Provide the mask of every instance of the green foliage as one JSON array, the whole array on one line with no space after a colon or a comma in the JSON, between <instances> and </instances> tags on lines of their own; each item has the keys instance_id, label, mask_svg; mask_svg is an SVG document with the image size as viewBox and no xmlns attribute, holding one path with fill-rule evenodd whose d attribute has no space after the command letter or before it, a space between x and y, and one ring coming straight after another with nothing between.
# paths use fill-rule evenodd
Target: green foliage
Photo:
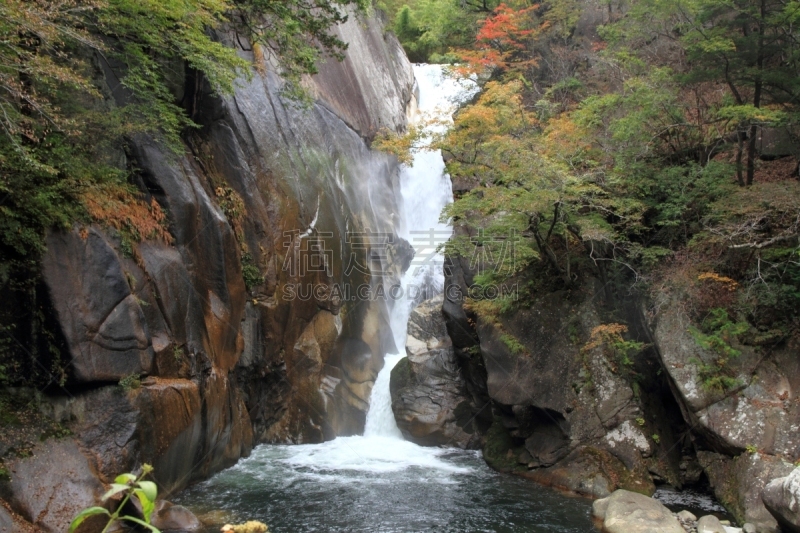
<instances>
[{"instance_id":1,"label":"green foliage","mask_svg":"<svg viewBox=\"0 0 800 533\"><path fill-rule=\"evenodd\" d=\"M114 526L122 522L130 522L135 524L155 533L161 532L150 523L157 496L157 487L154 482L143 479L148 475L152 473L153 469L149 464L143 464L140 475L135 475L131 473L122 474L116 477L110 488L102 497L102 501L105 502L114 496L121 497L121 501L113 513L103 507L97 506L87 508L81 511L72 521L69 528L69 533L73 533L88 518L99 515L108 517L108 521L102 531L104 533ZM121 515L123 509L133 496L138 500L144 520L128 515Z\"/></svg>"},{"instance_id":2,"label":"green foliage","mask_svg":"<svg viewBox=\"0 0 800 533\"><path fill-rule=\"evenodd\" d=\"M242 273L245 285L248 291L252 290L256 287L264 283L264 278L249 252L243 252L241 257L242 265Z\"/></svg>"},{"instance_id":3,"label":"green foliage","mask_svg":"<svg viewBox=\"0 0 800 533\"><path fill-rule=\"evenodd\" d=\"M141 388L141 377L138 373L134 373L129 375L122 378L119 382L119 386L123 388L126 391L130 391L135 390Z\"/></svg>"},{"instance_id":4,"label":"green foliage","mask_svg":"<svg viewBox=\"0 0 800 533\"><path fill-rule=\"evenodd\" d=\"M512 335L505 333L500 336L500 339L503 343L510 351L513 355L520 355L525 353L526 349L524 345L517 339Z\"/></svg>"},{"instance_id":5,"label":"green foliage","mask_svg":"<svg viewBox=\"0 0 800 533\"><path fill-rule=\"evenodd\" d=\"M709 315L703 320L700 328L690 327L690 332L699 346L707 350L715 352L720 358L722 367L728 359L737 357L742 353L730 345L735 338L749 330L749 324L745 322L733 322L730 318L727 310L722 308L710 309Z\"/></svg>"},{"instance_id":6,"label":"green foliage","mask_svg":"<svg viewBox=\"0 0 800 533\"><path fill-rule=\"evenodd\" d=\"M703 321L700 328L691 327L689 331L699 346L714 353L714 359L711 364L693 357L690 361L697 367L699 376L704 387L710 390L725 391L738 385L739 381L732 375L733 371L730 367L730 360L736 358L741 355L741 351L733 347L731 343L739 336L745 333L751 327L745 322L733 322L730 318L727 310L722 308L715 308L710 310L708 315Z\"/></svg>"},{"instance_id":7,"label":"green foliage","mask_svg":"<svg viewBox=\"0 0 800 533\"><path fill-rule=\"evenodd\" d=\"M136 242L153 236L140 230L143 218L97 219L90 201L116 195L110 191L124 188L130 169L121 167L126 140L137 134L152 134L178 153L183 152L181 135L196 126L175 95L183 90L185 73L193 71L218 93L231 93L237 78L251 76L251 64L212 36L227 30L235 30L241 43L252 42L257 61L267 53L287 78L287 93L301 98L300 77L316 72L316 62L325 56L341 58L346 46L328 30L347 19L352 6L360 13L368 9L368 0L158 0L122 0L48 1L6 0L0 4L0 290L29 291L35 285L46 231L51 228L69 228L77 221L95 219L120 231L122 253L133 258ZM137 206L156 213L131 190L125 199L117 196L123 206ZM120 210L104 209L107 216ZM106 85L103 78L114 76Z\"/></svg>"},{"instance_id":8,"label":"green foliage","mask_svg":"<svg viewBox=\"0 0 800 533\"><path fill-rule=\"evenodd\" d=\"M440 62L449 63L454 62L455 56L447 55L450 48L464 48L472 41L480 19L485 15L487 11L477 11L459 0L384 0L377 2L378 7L385 10L394 31L412 62ZM499 3L494 0L487 2L487 9L493 9Z\"/></svg>"},{"instance_id":9,"label":"green foliage","mask_svg":"<svg viewBox=\"0 0 800 533\"><path fill-rule=\"evenodd\" d=\"M754 454L758 453L758 449L757 446L751 444L747 444L749 445L746 445L746 453L751 454L751 455Z\"/></svg>"},{"instance_id":10,"label":"green foliage","mask_svg":"<svg viewBox=\"0 0 800 533\"><path fill-rule=\"evenodd\" d=\"M591 333L589 342L582 347L581 352L586 353L597 348L602 349L611 366L611 370L616 373L621 373L629 376L633 374L634 358L646 348L647 344L636 341L625 339L624 335L628 330L626 325L615 323L602 324L594 328Z\"/></svg>"}]
</instances>

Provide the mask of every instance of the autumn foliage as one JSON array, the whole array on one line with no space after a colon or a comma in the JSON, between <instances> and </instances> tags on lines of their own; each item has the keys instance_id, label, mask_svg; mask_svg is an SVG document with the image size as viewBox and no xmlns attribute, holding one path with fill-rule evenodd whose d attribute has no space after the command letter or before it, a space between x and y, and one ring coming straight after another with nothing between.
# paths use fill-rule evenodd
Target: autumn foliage
<instances>
[{"instance_id":1,"label":"autumn foliage","mask_svg":"<svg viewBox=\"0 0 800 533\"><path fill-rule=\"evenodd\" d=\"M536 61L531 55L526 53L530 41L543 26L537 25L534 13L539 8L538 4L516 10L502 3L482 22L476 35L474 48L470 50L462 50L459 54L464 63L456 69L462 74L480 73L488 68L498 68L502 70L523 69L535 65Z\"/></svg>"}]
</instances>

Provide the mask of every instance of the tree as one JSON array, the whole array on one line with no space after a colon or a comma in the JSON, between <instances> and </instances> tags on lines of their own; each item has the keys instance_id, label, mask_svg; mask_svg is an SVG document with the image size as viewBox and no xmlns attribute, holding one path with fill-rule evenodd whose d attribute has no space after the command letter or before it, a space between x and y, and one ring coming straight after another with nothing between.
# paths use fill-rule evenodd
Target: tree
<instances>
[{"instance_id":1,"label":"tree","mask_svg":"<svg viewBox=\"0 0 800 533\"><path fill-rule=\"evenodd\" d=\"M528 43L535 35L536 31L539 27L533 15L535 10L539 8L538 4L516 10L502 2L498 7L493 10L491 15L482 21L475 38L475 44L472 50L462 50L460 54L466 65L458 69L463 73L481 72L488 68L498 68L504 71L512 69L520 70L536 64L535 60L528 51Z\"/></svg>"},{"instance_id":2,"label":"tree","mask_svg":"<svg viewBox=\"0 0 800 533\"><path fill-rule=\"evenodd\" d=\"M797 123L797 107L800 102L800 33L797 28L800 10L797 3L777 0L680 0L673 2L658 0L644 0L634 5L627 18L618 23L612 33L619 31L629 46L634 46L636 33L642 37L637 42L674 40L676 35L684 57L673 55L662 59L675 64L686 62L686 69L675 69L685 87L696 87L706 84L719 84L727 89L725 97L717 103L708 102L714 111L707 118L720 124L730 125L730 129L719 129L718 143L736 142L737 181L743 186L752 184L755 172L756 151L759 128Z\"/></svg>"}]
</instances>

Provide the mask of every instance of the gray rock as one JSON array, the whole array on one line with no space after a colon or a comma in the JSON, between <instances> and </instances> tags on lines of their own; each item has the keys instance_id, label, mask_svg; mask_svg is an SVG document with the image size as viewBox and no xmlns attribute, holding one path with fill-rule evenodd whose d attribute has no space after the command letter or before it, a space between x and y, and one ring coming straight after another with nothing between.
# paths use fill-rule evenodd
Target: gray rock
<instances>
[{"instance_id":1,"label":"gray rock","mask_svg":"<svg viewBox=\"0 0 800 533\"><path fill-rule=\"evenodd\" d=\"M145 374L151 371L154 354L142 309L133 295L119 258L106 237L99 230L91 228L85 240L76 231L49 233L47 240L47 252L43 259L44 276L71 356L75 379L82 382L103 381L116 381L132 373Z\"/></svg>"},{"instance_id":2,"label":"gray rock","mask_svg":"<svg viewBox=\"0 0 800 533\"><path fill-rule=\"evenodd\" d=\"M0 504L0 533L12 533L14 530L14 522L12 517L2 504Z\"/></svg>"},{"instance_id":3,"label":"gray rock","mask_svg":"<svg viewBox=\"0 0 800 533\"><path fill-rule=\"evenodd\" d=\"M718 518L712 515L708 515L700 518L697 523L697 532L700 533L726 533L726 532L723 526L720 522Z\"/></svg>"},{"instance_id":4,"label":"gray rock","mask_svg":"<svg viewBox=\"0 0 800 533\"><path fill-rule=\"evenodd\" d=\"M677 513L677 515L678 519L682 521L689 522L693 522L697 521L697 517L694 514L687 510L683 510Z\"/></svg>"},{"instance_id":5,"label":"gray rock","mask_svg":"<svg viewBox=\"0 0 800 533\"><path fill-rule=\"evenodd\" d=\"M447 332L442 309L444 298L440 295L418 305L411 313L408 324L407 357L399 362L391 374L390 388L392 396L392 409L399 428L406 439L421 445L453 445L465 448L475 447L481 442L472 422L472 411L464 380L461 375L452 344Z\"/></svg>"},{"instance_id":6,"label":"gray rock","mask_svg":"<svg viewBox=\"0 0 800 533\"><path fill-rule=\"evenodd\" d=\"M697 361L709 363L715 358L714 353L702 349L689 332L691 320L680 302L672 301L663 305L655 323L654 338L665 369L674 383L677 398L685 408L684 413L687 423L719 452L734 456L743 453L749 445L769 455L795 456L797 448L796 428L800 423L800 404L790 401L800 367L795 351L788 347L772 350L762 362L762 355L753 346L737 345L742 354L732 362L731 370L736 373L737 386L725 391L713 390L704 386Z\"/></svg>"},{"instance_id":7,"label":"gray rock","mask_svg":"<svg viewBox=\"0 0 800 533\"><path fill-rule=\"evenodd\" d=\"M11 504L23 517L45 532L52 533L61 533L66 530L73 517L84 508L95 505L103 491L103 487L96 478L87 458L80 451L74 439L49 440L34 448L32 456L12 461L9 466L12 476L9 485Z\"/></svg>"},{"instance_id":8,"label":"gray rock","mask_svg":"<svg viewBox=\"0 0 800 533\"><path fill-rule=\"evenodd\" d=\"M152 525L163 532L194 532L202 530L202 524L198 518L188 509L182 506L173 504L165 500L162 500L157 503L151 518Z\"/></svg>"},{"instance_id":9,"label":"gray rock","mask_svg":"<svg viewBox=\"0 0 800 533\"><path fill-rule=\"evenodd\" d=\"M656 500L640 494L618 489L608 497L593 502L592 513L593 518L604 533L685 533L683 528L673 514L662 504Z\"/></svg>"},{"instance_id":10,"label":"gray rock","mask_svg":"<svg viewBox=\"0 0 800 533\"><path fill-rule=\"evenodd\" d=\"M795 468L788 476L776 479L767 484L761 494L761 498L766 508L776 519L783 530L794 533L800 532L800 468Z\"/></svg>"},{"instance_id":11,"label":"gray rock","mask_svg":"<svg viewBox=\"0 0 800 533\"><path fill-rule=\"evenodd\" d=\"M755 525L761 531L772 532L777 530L777 521L765 507L761 497L761 491L771 480L787 475L793 470L793 466L785 462L781 458L762 454L743 454L733 459L721 454L706 452L698 452L698 459L706 472L717 499L723 504L740 523L749 522Z\"/></svg>"},{"instance_id":12,"label":"gray rock","mask_svg":"<svg viewBox=\"0 0 800 533\"><path fill-rule=\"evenodd\" d=\"M751 523L745 523L742 528L743 533L757 533L757 529L756 526Z\"/></svg>"}]
</instances>

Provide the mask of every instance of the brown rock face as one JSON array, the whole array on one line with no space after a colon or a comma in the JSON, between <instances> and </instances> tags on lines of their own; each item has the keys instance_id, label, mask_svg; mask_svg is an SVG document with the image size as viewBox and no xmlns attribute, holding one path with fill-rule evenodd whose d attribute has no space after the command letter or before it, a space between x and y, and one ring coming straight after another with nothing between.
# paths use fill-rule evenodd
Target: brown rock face
<instances>
[{"instance_id":1,"label":"brown rock face","mask_svg":"<svg viewBox=\"0 0 800 533\"><path fill-rule=\"evenodd\" d=\"M413 88L413 72L396 38L384 32L378 19L356 17L335 31L351 48L346 62L324 64L320 75L305 81L316 102L305 110L282 97L283 82L271 66L238 84L235 94L219 99L203 87L185 93L192 118L204 127L188 141L180 157L152 138L136 137L128 142L125 164L137 169L134 181L148 201L155 199L168 215L172 244L146 241L123 247L116 231L98 226L50 233L43 271L52 314L68 352L68 398L48 398L44 407L73 430L88 470L79 475L95 484L74 487L76 507L94 503L96 486L145 462L153 464L161 494L172 492L231 465L258 441L309 442L362 431L370 391L385 354L393 349L387 300L330 298L333 288L366 286L373 292L396 281L407 264L409 245L395 235L399 165L394 157L370 150L366 140L383 127L403 131ZM12 500L25 518L63 532L75 509L43 501L30 487L42 463L30 462L12 487ZM363 244L350 234L369 230L386 237ZM104 64L101 75L112 76L113 66ZM220 36L228 44L242 48L231 36ZM238 210L230 208L229 199L242 200ZM61 464L52 462L52 477L57 477ZM321 252L314 263L308 260L312 250ZM131 387L125 390L117 384L124 378ZM120 91L107 93L124 100Z\"/></svg>"},{"instance_id":2,"label":"brown rock face","mask_svg":"<svg viewBox=\"0 0 800 533\"><path fill-rule=\"evenodd\" d=\"M480 437L470 417L471 408L465 382L461 374L441 310L444 298L440 295L418 305L411 313L408 324L407 357L399 362L392 372L390 384L393 411L399 428L406 439L421 445L435 446L440 445L472 448L480 445Z\"/></svg>"}]
</instances>

